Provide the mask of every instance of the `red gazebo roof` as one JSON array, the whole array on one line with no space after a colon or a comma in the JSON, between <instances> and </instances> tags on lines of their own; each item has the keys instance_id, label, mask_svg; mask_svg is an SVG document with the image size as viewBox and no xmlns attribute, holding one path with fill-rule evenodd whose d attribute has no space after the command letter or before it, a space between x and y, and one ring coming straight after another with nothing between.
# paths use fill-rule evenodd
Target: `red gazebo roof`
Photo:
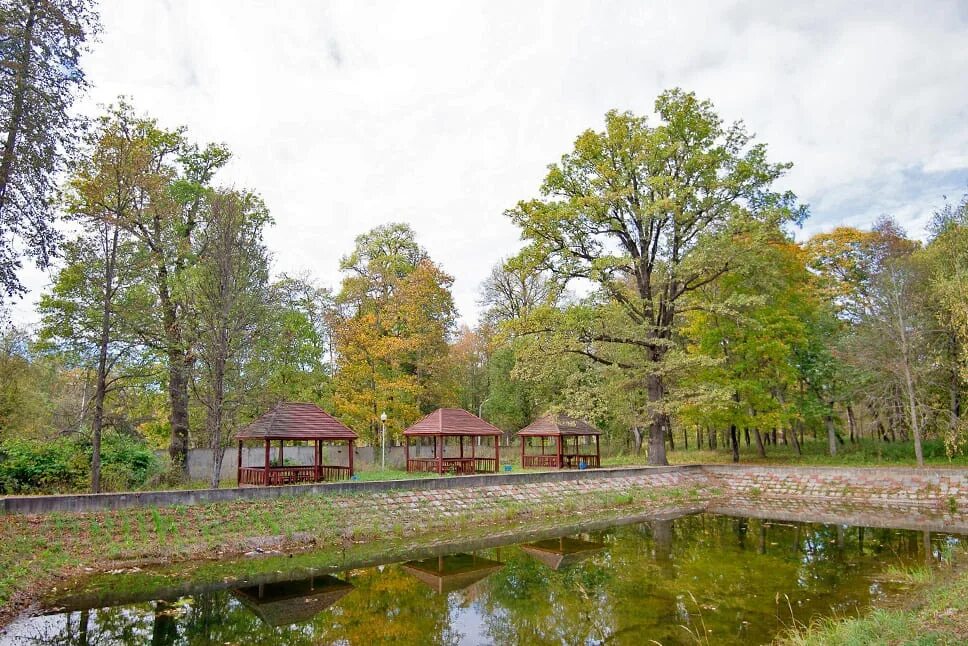
<instances>
[{"instance_id":1,"label":"red gazebo roof","mask_svg":"<svg viewBox=\"0 0 968 646\"><path fill-rule=\"evenodd\" d=\"M547 437L558 436L600 435L601 431L584 421L561 414L550 414L541 417L517 433L521 436L543 436Z\"/></svg>"},{"instance_id":2,"label":"red gazebo roof","mask_svg":"<svg viewBox=\"0 0 968 646\"><path fill-rule=\"evenodd\" d=\"M314 404L310 403L282 402L260 417L241 429L236 435L236 439L305 440L357 440L359 435Z\"/></svg>"},{"instance_id":3,"label":"red gazebo roof","mask_svg":"<svg viewBox=\"0 0 968 646\"><path fill-rule=\"evenodd\" d=\"M485 421L479 417L463 409L455 408L440 408L416 422L404 431L404 435L411 436L463 435L468 436L494 436L503 435L503 431Z\"/></svg>"}]
</instances>

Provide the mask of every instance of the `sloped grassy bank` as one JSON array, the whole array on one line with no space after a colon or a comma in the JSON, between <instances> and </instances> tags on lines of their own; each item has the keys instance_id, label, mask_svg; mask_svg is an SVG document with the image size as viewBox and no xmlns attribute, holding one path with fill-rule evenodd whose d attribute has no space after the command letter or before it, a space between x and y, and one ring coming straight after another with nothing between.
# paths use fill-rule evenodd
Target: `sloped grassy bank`
<instances>
[{"instance_id":1,"label":"sloped grassy bank","mask_svg":"<svg viewBox=\"0 0 968 646\"><path fill-rule=\"evenodd\" d=\"M432 495L408 496L406 491L397 494L322 496L210 504L190 507L138 508L92 513L0 517L0 626L5 625L41 594L67 577L137 565L170 563L192 559L228 559L260 549L287 552L302 550L341 550L366 544L379 551L432 542L443 536L476 535L487 529L504 529L537 523L564 523L584 518L616 517L654 511L673 510L696 505L722 493L716 489L694 483L629 485L614 482L603 488L569 496L525 496L512 493L498 497L468 495L460 507L448 506Z\"/></svg>"},{"instance_id":2,"label":"sloped grassy bank","mask_svg":"<svg viewBox=\"0 0 968 646\"><path fill-rule=\"evenodd\" d=\"M913 589L909 602L902 608L876 608L863 616L846 618L825 618L791 631L780 641L789 646L823 646L830 645L861 646L884 645L953 646L968 643L968 553L962 551L954 558L951 567L941 570L922 569L900 575L908 577Z\"/></svg>"}]
</instances>

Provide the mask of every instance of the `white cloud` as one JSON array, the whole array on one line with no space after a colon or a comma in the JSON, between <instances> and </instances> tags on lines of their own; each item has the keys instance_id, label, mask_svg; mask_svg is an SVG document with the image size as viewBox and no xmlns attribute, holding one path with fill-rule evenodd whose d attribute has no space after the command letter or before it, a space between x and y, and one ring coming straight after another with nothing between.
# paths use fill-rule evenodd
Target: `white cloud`
<instances>
[{"instance_id":1,"label":"white cloud","mask_svg":"<svg viewBox=\"0 0 968 646\"><path fill-rule=\"evenodd\" d=\"M197 141L227 141L236 156L220 180L262 192L277 222L267 237L281 271L309 270L327 284L338 284L338 258L351 248L355 235L383 221L410 221L434 258L456 277L455 296L465 318L474 319L477 287L495 261L518 248L517 232L501 214L519 199L535 196L546 166L565 152L581 129L600 126L604 111L614 107L648 114L659 91L678 85L713 100L726 120L741 119L770 146L773 158L797 164L784 183L814 207L804 234L842 222L865 225L882 213L895 213L917 235L942 194L958 195L968 180L968 85L963 80L968 64L968 13L963 2L897 3L826 2L801 4L762 2L710 5L706 3L557 2L321 3L172 0L168 2L105 0L102 9L105 33L85 65L94 86L86 110L124 94L167 125L186 124ZM33 271L27 277L35 287L43 283Z\"/></svg>"}]
</instances>

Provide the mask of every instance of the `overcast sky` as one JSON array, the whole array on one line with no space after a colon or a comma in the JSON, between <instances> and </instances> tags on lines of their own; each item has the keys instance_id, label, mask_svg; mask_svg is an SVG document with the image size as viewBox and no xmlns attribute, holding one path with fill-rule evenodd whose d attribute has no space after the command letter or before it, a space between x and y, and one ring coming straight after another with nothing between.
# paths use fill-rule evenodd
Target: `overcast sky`
<instances>
[{"instance_id":1,"label":"overcast sky","mask_svg":"<svg viewBox=\"0 0 968 646\"><path fill-rule=\"evenodd\" d=\"M266 235L278 272L308 271L324 285L339 285L338 259L352 248L354 236L382 222L410 222L434 260L455 276L454 294L463 319L474 322L478 286L494 263L520 247L517 231L501 213L519 200L535 196L547 165L566 153L581 130L601 126L604 113L613 108L648 114L662 89L679 86L712 100L725 120L742 119L770 148L772 159L796 164L784 183L810 205L812 214L798 238L840 224L867 226L880 214L894 214L913 235L923 235L924 224L945 195L955 199L968 185L968 0L909 2L494 2L256 2L244 0L102 0L103 35L84 64L93 87L82 107L88 113L124 94L166 126L187 125L194 140L227 142L236 155L219 181L262 193L277 223ZM23 273L33 290L15 312L25 321L48 277L35 270Z\"/></svg>"}]
</instances>

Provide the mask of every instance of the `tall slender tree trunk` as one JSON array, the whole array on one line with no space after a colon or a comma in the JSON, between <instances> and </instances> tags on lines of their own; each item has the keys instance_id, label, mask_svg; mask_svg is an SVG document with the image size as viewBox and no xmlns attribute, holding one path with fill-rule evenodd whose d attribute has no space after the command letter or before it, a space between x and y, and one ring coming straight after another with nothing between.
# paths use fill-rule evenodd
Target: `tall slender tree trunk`
<instances>
[{"instance_id":1,"label":"tall slender tree trunk","mask_svg":"<svg viewBox=\"0 0 968 646\"><path fill-rule=\"evenodd\" d=\"M846 410L848 419L849 431L849 439L852 444L858 442L858 435L856 419L853 409L849 401L846 405Z\"/></svg>"},{"instance_id":2,"label":"tall slender tree trunk","mask_svg":"<svg viewBox=\"0 0 968 646\"><path fill-rule=\"evenodd\" d=\"M17 60L17 70L14 83L13 98L9 121L5 126L7 130L7 136L4 144L3 155L0 161L0 214L4 211L7 203L8 187L13 172L16 146L18 137L22 128L26 100L29 84L31 56L33 48L33 34L38 4L37 0L28 0L27 4L28 8L27 18L24 28L20 54Z\"/></svg>"},{"instance_id":3,"label":"tall slender tree trunk","mask_svg":"<svg viewBox=\"0 0 968 646\"><path fill-rule=\"evenodd\" d=\"M729 433L730 435L730 442L732 450L732 461L735 463L739 462L739 440L737 428L735 424L731 424Z\"/></svg>"},{"instance_id":4,"label":"tall slender tree trunk","mask_svg":"<svg viewBox=\"0 0 968 646\"><path fill-rule=\"evenodd\" d=\"M210 480L211 489L219 488L221 471L225 449L223 437L225 398L225 355L220 351L216 357L213 373L213 386L212 401L209 406L207 416L213 454L213 465Z\"/></svg>"},{"instance_id":5,"label":"tall slender tree trunk","mask_svg":"<svg viewBox=\"0 0 968 646\"><path fill-rule=\"evenodd\" d=\"M229 356L229 329L233 295L230 286L232 280L231 235L223 233L219 262L218 303L218 326L212 370L212 400L208 408L211 445L213 452L213 468L210 484L213 489L218 488L225 448L223 433L225 422L225 386L227 365Z\"/></svg>"},{"instance_id":6,"label":"tall slender tree trunk","mask_svg":"<svg viewBox=\"0 0 968 646\"><path fill-rule=\"evenodd\" d=\"M631 429L631 433L633 440L634 449L635 455L640 455L643 442L643 436L641 430L638 425L634 425Z\"/></svg>"},{"instance_id":7,"label":"tall slender tree trunk","mask_svg":"<svg viewBox=\"0 0 968 646\"><path fill-rule=\"evenodd\" d=\"M99 493L101 489L101 444L105 401L107 389L108 361L108 348L111 338L111 315L114 291L115 269L119 232L115 226L111 235L105 227L102 241L105 253L105 263L102 290L102 319L99 337L98 360L92 429L91 493Z\"/></svg>"},{"instance_id":8,"label":"tall slender tree trunk","mask_svg":"<svg viewBox=\"0 0 968 646\"><path fill-rule=\"evenodd\" d=\"M962 398L961 379L958 368L958 340L954 334L949 334L949 352L951 359L951 367L949 379L949 427L952 437L957 437L960 427L960 419L962 412Z\"/></svg>"},{"instance_id":9,"label":"tall slender tree trunk","mask_svg":"<svg viewBox=\"0 0 968 646\"><path fill-rule=\"evenodd\" d=\"M757 446L759 456L765 458L766 456L766 452L761 432L758 428L754 428L754 434Z\"/></svg>"},{"instance_id":10,"label":"tall slender tree trunk","mask_svg":"<svg viewBox=\"0 0 968 646\"><path fill-rule=\"evenodd\" d=\"M922 442L922 436L919 417L918 416L915 388L910 368L906 359L904 363L905 386L910 423L911 428L914 441L915 455L918 466L924 466L924 460Z\"/></svg>"},{"instance_id":11,"label":"tall slender tree trunk","mask_svg":"<svg viewBox=\"0 0 968 646\"><path fill-rule=\"evenodd\" d=\"M906 318L904 314L904 307L899 294L894 302L897 314L897 325L901 347L901 358L903 366L904 387L911 431L914 439L916 460L919 467L924 465L920 420L918 416L916 387L911 367L913 359L911 345L907 332Z\"/></svg>"},{"instance_id":12,"label":"tall slender tree trunk","mask_svg":"<svg viewBox=\"0 0 968 646\"><path fill-rule=\"evenodd\" d=\"M798 429L794 427L790 429L790 434L792 438L793 442L794 448L798 456L802 455L802 451L800 441L798 435ZM798 420L797 425L801 424Z\"/></svg>"}]
</instances>

